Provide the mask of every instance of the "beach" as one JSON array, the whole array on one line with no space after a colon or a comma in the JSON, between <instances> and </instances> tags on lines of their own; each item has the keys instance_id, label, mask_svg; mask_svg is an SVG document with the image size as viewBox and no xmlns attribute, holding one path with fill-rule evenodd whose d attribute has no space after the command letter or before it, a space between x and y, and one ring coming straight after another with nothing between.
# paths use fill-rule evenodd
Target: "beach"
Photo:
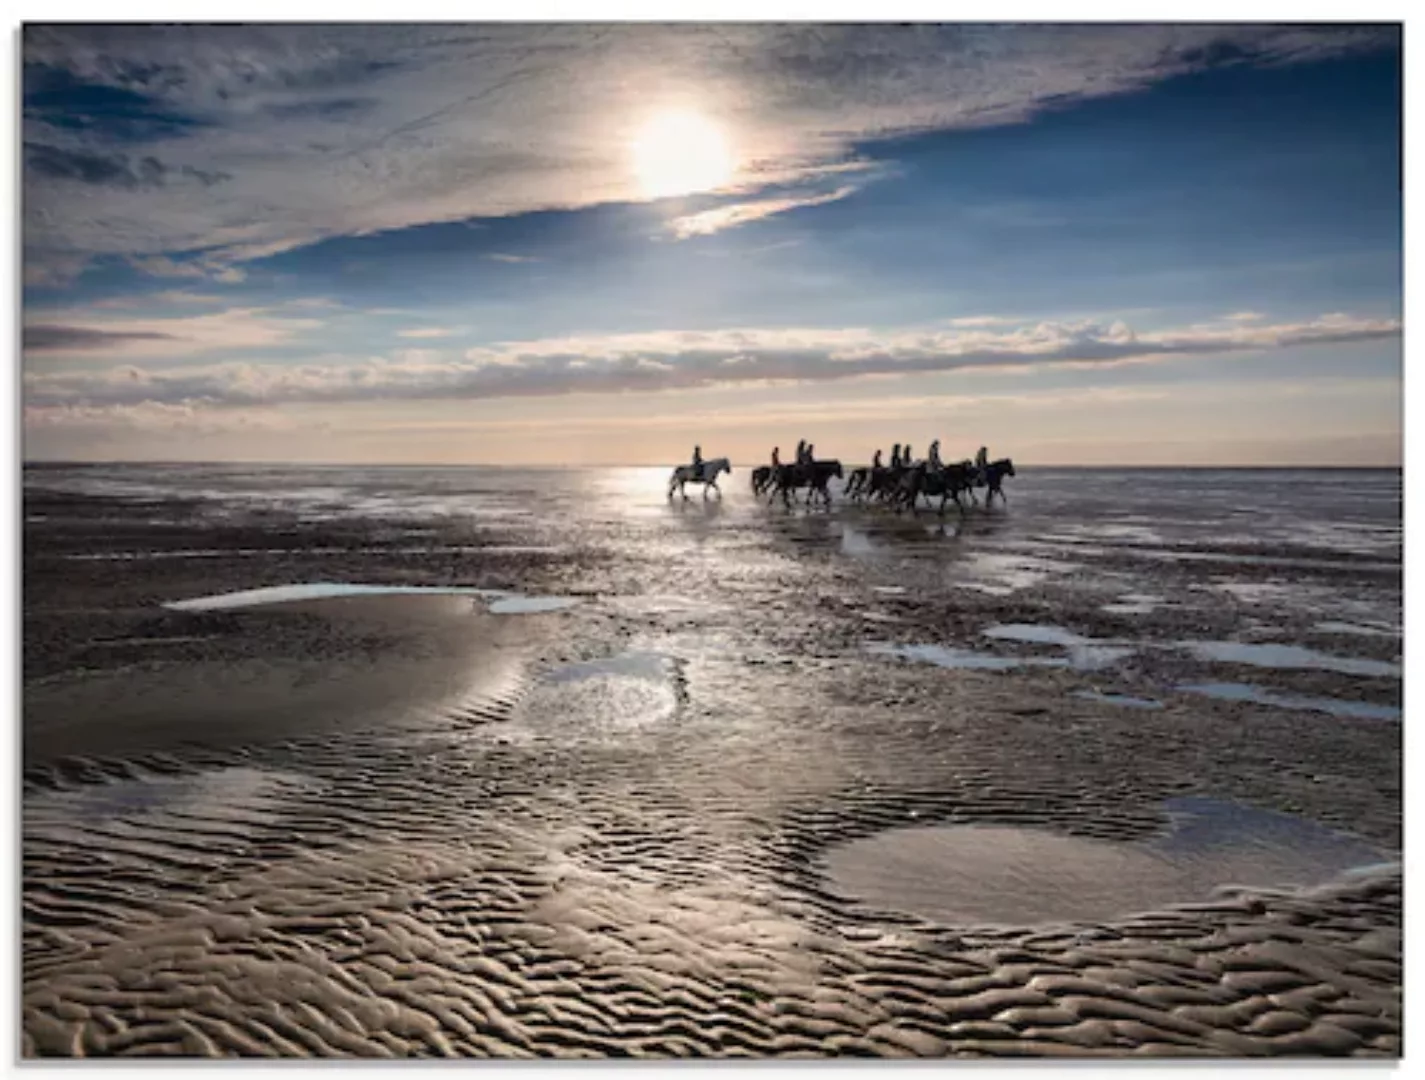
<instances>
[{"instance_id":1,"label":"beach","mask_svg":"<svg viewBox=\"0 0 1425 1080\"><path fill-rule=\"evenodd\" d=\"M666 499L667 470L332 469L243 466L27 466L23 547L23 1055L648 1057L724 1056L1400 1056L1402 1031L1401 482L1399 470L1032 470L1006 481L1007 505L910 516L836 501L829 511L754 501L740 462L712 498Z\"/></svg>"}]
</instances>

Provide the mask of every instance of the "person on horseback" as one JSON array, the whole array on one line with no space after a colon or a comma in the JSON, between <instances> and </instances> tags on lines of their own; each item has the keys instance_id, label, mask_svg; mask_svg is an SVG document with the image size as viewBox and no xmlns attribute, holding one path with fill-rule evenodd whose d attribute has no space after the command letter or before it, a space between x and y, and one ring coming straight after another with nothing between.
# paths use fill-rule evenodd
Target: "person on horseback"
<instances>
[{"instance_id":1,"label":"person on horseback","mask_svg":"<svg viewBox=\"0 0 1425 1080\"><path fill-rule=\"evenodd\" d=\"M881 463L882 459L882 450L878 448L873 455L872 470L878 470L882 467Z\"/></svg>"},{"instance_id":2,"label":"person on horseback","mask_svg":"<svg viewBox=\"0 0 1425 1080\"><path fill-rule=\"evenodd\" d=\"M771 454L771 465L774 470L779 469L781 464L780 462L779 447L774 447Z\"/></svg>"},{"instance_id":3,"label":"person on horseback","mask_svg":"<svg viewBox=\"0 0 1425 1080\"><path fill-rule=\"evenodd\" d=\"M975 460L975 465L981 485L989 483L987 477L988 459L987 448L982 445L977 454Z\"/></svg>"},{"instance_id":4,"label":"person on horseback","mask_svg":"<svg viewBox=\"0 0 1425 1080\"><path fill-rule=\"evenodd\" d=\"M808 443L806 447L806 457L805 464L809 466L814 465L814 448L813 444Z\"/></svg>"},{"instance_id":5,"label":"person on horseback","mask_svg":"<svg viewBox=\"0 0 1425 1080\"><path fill-rule=\"evenodd\" d=\"M703 472L703 459L701 453L700 445L695 445L692 457L692 463L693 475L701 480Z\"/></svg>"},{"instance_id":6,"label":"person on horseback","mask_svg":"<svg viewBox=\"0 0 1425 1080\"><path fill-rule=\"evenodd\" d=\"M900 469L902 462L901 445L898 443L893 445L891 460L891 468L896 470Z\"/></svg>"},{"instance_id":7,"label":"person on horseback","mask_svg":"<svg viewBox=\"0 0 1425 1080\"><path fill-rule=\"evenodd\" d=\"M902 452L902 463L905 467L909 468L914 465L914 460L912 454L910 445L907 443Z\"/></svg>"},{"instance_id":8,"label":"person on horseback","mask_svg":"<svg viewBox=\"0 0 1425 1080\"><path fill-rule=\"evenodd\" d=\"M939 450L940 446L940 442L937 438L931 444L928 452L927 463L929 469L933 471L939 471L942 467Z\"/></svg>"},{"instance_id":9,"label":"person on horseback","mask_svg":"<svg viewBox=\"0 0 1425 1080\"><path fill-rule=\"evenodd\" d=\"M804 465L806 460L807 446L808 445L805 439L801 439L798 444L796 454L796 466Z\"/></svg>"}]
</instances>

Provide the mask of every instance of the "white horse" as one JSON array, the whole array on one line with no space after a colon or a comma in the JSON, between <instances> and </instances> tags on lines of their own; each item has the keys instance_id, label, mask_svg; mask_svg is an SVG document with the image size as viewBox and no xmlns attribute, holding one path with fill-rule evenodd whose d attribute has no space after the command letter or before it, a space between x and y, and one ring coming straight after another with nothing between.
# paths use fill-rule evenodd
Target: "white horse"
<instances>
[{"instance_id":1,"label":"white horse","mask_svg":"<svg viewBox=\"0 0 1425 1080\"><path fill-rule=\"evenodd\" d=\"M688 483L700 483L704 485L704 499L709 488L717 490L720 498L722 494L717 482L717 477L724 472L731 474L730 460L723 457L705 460L700 468L690 465L679 466L674 469L669 483L668 498L672 497L675 487L685 500L687 496L683 486Z\"/></svg>"}]
</instances>

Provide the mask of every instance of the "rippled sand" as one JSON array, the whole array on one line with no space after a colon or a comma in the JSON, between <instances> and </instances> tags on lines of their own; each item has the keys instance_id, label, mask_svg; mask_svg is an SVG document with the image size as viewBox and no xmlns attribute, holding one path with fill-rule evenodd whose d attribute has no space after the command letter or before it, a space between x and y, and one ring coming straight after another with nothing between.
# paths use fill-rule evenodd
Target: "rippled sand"
<instances>
[{"instance_id":1,"label":"rippled sand","mask_svg":"<svg viewBox=\"0 0 1425 1080\"><path fill-rule=\"evenodd\" d=\"M967 670L867 651L865 610L896 619L904 638L967 649L985 627L1025 625L1041 615L1010 597L933 592L904 565L882 571L806 549L820 534L792 522L694 534L717 549L681 554L674 574L655 540L623 538L620 556L519 554L448 565L442 551L403 579L582 597L574 608L501 616L475 596L340 597L241 611L163 611L169 600L302 580L377 580L380 566L404 566L369 533L371 552L335 561L330 549L360 547L349 535L298 534L318 555L290 556L253 581L253 556L124 571L27 550L27 651L42 650L26 681L22 1013L24 1055L471 1056L1144 1056L1399 1055L1401 1040L1401 874L1389 867L1338 875L1367 854L1391 858L1400 845L1399 726L1175 693L1179 653L1140 651L1132 661L1168 664L1151 711L1079 694L1098 686L1148 693L1130 667L1088 672L1056 663ZM1350 849L1333 861L1295 834L1270 833L1277 864L1196 834L1187 798L1327 830ZM886 886L888 852L902 877L879 895L846 880L846 855ZM1249 869L1262 872L1243 892L1211 893ZM1123 624L1076 629L1086 639L1124 636ZM222 540L249 551L262 540L245 533ZM171 541L196 550L216 542L182 534Z\"/></svg>"}]
</instances>

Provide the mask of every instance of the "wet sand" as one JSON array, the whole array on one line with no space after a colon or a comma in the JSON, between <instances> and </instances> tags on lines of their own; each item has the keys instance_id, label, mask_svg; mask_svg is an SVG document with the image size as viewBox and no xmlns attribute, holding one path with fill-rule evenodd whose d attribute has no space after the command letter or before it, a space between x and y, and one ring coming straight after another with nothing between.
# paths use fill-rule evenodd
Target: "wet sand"
<instances>
[{"instance_id":1,"label":"wet sand","mask_svg":"<svg viewBox=\"0 0 1425 1080\"><path fill-rule=\"evenodd\" d=\"M593 523L573 554L517 530L351 522L191 520L177 507L58 496L30 499L26 541L23 1053L35 1055L470 1056L1398 1056L1401 1044L1401 873L1389 866L1341 875L1357 856L1388 862L1400 848L1400 723L1206 696L1175 688L1215 675L1301 694L1398 703L1399 686L1373 668L1275 671L1197 655L1173 642L1222 640L1241 629L1222 611L1064 609L1048 592L945 590L940 563L847 554L825 523L804 517L656 517L649 526ZM1183 798L1283 816L1356 845L1216 896L1199 888L1243 869L1229 830L1196 836L1192 865L1219 864L1185 886L1146 858L1173 865ZM270 585L337 580L497 589L582 599L568 610L500 616L477 596L342 597L230 611L172 612L163 603ZM969 828L1002 841L974 847L984 873L943 873L905 834ZM876 641L1063 662L965 668L867 648ZM1314 642L1325 652L1391 664L1396 643L1330 628ZM1106 668L1072 663L1098 640L1138 643ZM985 630L1030 624L1067 627L1057 642ZM160 549L219 553L166 559L71 558ZM1095 857L1098 908L1067 870ZM835 864L850 850L884 891L860 885ZM887 884L886 862L908 861L911 886ZM997 871L1018 905L987 903ZM1311 854L1292 832L1274 851ZM869 523L867 545L893 544ZM1123 707L1114 694L1162 707Z\"/></svg>"}]
</instances>

